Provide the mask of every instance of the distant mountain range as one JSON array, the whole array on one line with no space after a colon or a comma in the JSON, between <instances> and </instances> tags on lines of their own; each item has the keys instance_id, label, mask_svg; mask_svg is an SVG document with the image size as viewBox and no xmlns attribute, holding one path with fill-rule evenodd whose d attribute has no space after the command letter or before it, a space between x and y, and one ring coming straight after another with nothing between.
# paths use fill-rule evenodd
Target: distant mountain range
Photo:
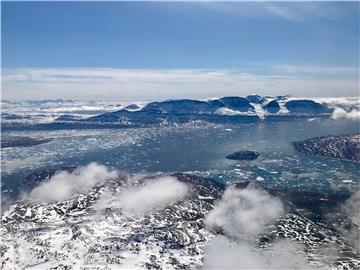
<instances>
[{"instance_id":1,"label":"distant mountain range","mask_svg":"<svg viewBox=\"0 0 360 270\"><path fill-rule=\"evenodd\" d=\"M299 117L330 116L333 108L309 99L290 99L286 96L268 97L263 97L256 95L251 95L246 97L228 96L217 99L201 100L181 99L158 102L151 102L142 107L133 104L118 111L105 113L84 120L90 122L117 123L125 125L140 125L166 123L182 123L192 121L221 122L256 121L269 118L273 119L291 117Z\"/></svg>"},{"instance_id":2,"label":"distant mountain range","mask_svg":"<svg viewBox=\"0 0 360 270\"><path fill-rule=\"evenodd\" d=\"M336 109L341 110L341 114L352 112L358 113L360 107L359 100L355 98L305 98L301 99L288 96L270 96L250 95L245 97L233 96L203 100L187 99L173 99L164 101L124 103L105 101L46 100L42 101L2 101L1 123L3 128L17 128L21 126L42 125L66 128L74 125L91 127L100 125L104 126L137 127L144 127L152 125L174 125L186 123L233 123L254 122L267 120L276 121L310 118L329 118Z\"/></svg>"}]
</instances>

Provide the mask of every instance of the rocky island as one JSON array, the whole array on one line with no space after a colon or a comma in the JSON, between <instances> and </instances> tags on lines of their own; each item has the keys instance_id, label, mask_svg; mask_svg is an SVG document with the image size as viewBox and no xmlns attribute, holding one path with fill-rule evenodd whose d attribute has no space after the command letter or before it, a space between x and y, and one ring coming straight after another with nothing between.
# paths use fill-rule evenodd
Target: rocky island
<instances>
[{"instance_id":1,"label":"rocky island","mask_svg":"<svg viewBox=\"0 0 360 270\"><path fill-rule=\"evenodd\" d=\"M242 151L238 151L227 156L226 157L227 159L236 160L253 160L257 159L257 158L260 154L258 152L249 150L240 150Z\"/></svg>"},{"instance_id":2,"label":"rocky island","mask_svg":"<svg viewBox=\"0 0 360 270\"><path fill-rule=\"evenodd\" d=\"M336 136L325 136L312 138L301 141L296 142L292 142L292 144L298 152L309 154L350 160L356 162L360 162L360 133L355 134Z\"/></svg>"},{"instance_id":3,"label":"rocky island","mask_svg":"<svg viewBox=\"0 0 360 270\"><path fill-rule=\"evenodd\" d=\"M50 138L34 138L19 136L5 136L1 138L1 148L16 147L28 147L37 145L45 143L52 141L52 139Z\"/></svg>"}]
</instances>

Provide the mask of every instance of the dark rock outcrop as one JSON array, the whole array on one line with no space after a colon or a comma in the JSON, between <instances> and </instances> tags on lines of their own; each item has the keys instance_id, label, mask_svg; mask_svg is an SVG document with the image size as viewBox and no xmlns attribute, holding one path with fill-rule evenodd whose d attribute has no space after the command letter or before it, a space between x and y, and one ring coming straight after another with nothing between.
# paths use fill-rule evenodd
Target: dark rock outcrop
<instances>
[{"instance_id":1,"label":"dark rock outcrop","mask_svg":"<svg viewBox=\"0 0 360 270\"><path fill-rule=\"evenodd\" d=\"M265 102L262 104L263 109L270 113L276 113L280 110L280 106L278 102L276 100L273 100Z\"/></svg>"},{"instance_id":2,"label":"dark rock outcrop","mask_svg":"<svg viewBox=\"0 0 360 270\"><path fill-rule=\"evenodd\" d=\"M262 97L258 95L254 94L255 95L248 95L246 98L250 103L259 104L261 103Z\"/></svg>"},{"instance_id":3,"label":"dark rock outcrop","mask_svg":"<svg viewBox=\"0 0 360 270\"><path fill-rule=\"evenodd\" d=\"M154 102L150 103L144 107L142 111L171 114L208 114L213 113L217 109L224 106L224 103L212 101L210 102L196 100L184 99L178 100L172 100L160 102Z\"/></svg>"},{"instance_id":4,"label":"dark rock outcrop","mask_svg":"<svg viewBox=\"0 0 360 270\"><path fill-rule=\"evenodd\" d=\"M80 119L77 116L65 114L66 115L62 115L56 118L55 121L60 122L68 122L77 121Z\"/></svg>"},{"instance_id":5,"label":"dark rock outcrop","mask_svg":"<svg viewBox=\"0 0 360 270\"><path fill-rule=\"evenodd\" d=\"M360 162L360 134L350 134L352 135L330 136L317 137L301 141L296 142L292 142L292 144L298 152L314 155L317 155L329 157L345 159L357 162Z\"/></svg>"},{"instance_id":6,"label":"dark rock outcrop","mask_svg":"<svg viewBox=\"0 0 360 270\"><path fill-rule=\"evenodd\" d=\"M329 108L323 105L312 100L291 100L287 102L286 101L285 106L290 113L312 114L323 113L330 113L331 111Z\"/></svg>"},{"instance_id":7,"label":"dark rock outcrop","mask_svg":"<svg viewBox=\"0 0 360 270\"><path fill-rule=\"evenodd\" d=\"M70 173L76 169L76 167L58 167L60 168L52 169L48 169L37 171L28 175L23 182L26 186L30 188L34 188L36 186L40 183L44 181L48 181L51 177L58 173L66 171L66 172Z\"/></svg>"},{"instance_id":8,"label":"dark rock outcrop","mask_svg":"<svg viewBox=\"0 0 360 270\"><path fill-rule=\"evenodd\" d=\"M34 138L19 136L11 136L7 137L3 137L1 140L1 148L16 147L28 147L37 145L45 143L52 141L52 138Z\"/></svg>"},{"instance_id":9,"label":"dark rock outcrop","mask_svg":"<svg viewBox=\"0 0 360 270\"><path fill-rule=\"evenodd\" d=\"M246 98L233 96L227 96L229 97L224 97L220 99L225 105L227 108L240 111L242 112L253 111L254 109L254 108L249 102Z\"/></svg>"},{"instance_id":10,"label":"dark rock outcrop","mask_svg":"<svg viewBox=\"0 0 360 270\"><path fill-rule=\"evenodd\" d=\"M253 160L257 159L257 158L260 154L258 152L254 151L246 150L241 150L243 151L238 151L234 153L227 156L226 157L227 159L236 160Z\"/></svg>"},{"instance_id":11,"label":"dark rock outcrop","mask_svg":"<svg viewBox=\"0 0 360 270\"><path fill-rule=\"evenodd\" d=\"M139 110L141 107L137 104L131 104L127 106L126 105L125 109L130 111L135 110Z\"/></svg>"}]
</instances>

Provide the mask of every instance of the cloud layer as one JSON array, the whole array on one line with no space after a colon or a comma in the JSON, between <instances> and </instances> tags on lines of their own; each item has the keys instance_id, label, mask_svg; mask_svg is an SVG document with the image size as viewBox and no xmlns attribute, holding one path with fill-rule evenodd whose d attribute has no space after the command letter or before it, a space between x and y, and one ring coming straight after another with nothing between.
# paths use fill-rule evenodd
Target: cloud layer
<instances>
[{"instance_id":1,"label":"cloud layer","mask_svg":"<svg viewBox=\"0 0 360 270\"><path fill-rule=\"evenodd\" d=\"M331 116L332 119L336 120L341 119L345 119L349 120L358 121L360 120L360 111L356 109L354 109L348 112L343 109L339 108L336 108L333 112Z\"/></svg>"},{"instance_id":2,"label":"cloud layer","mask_svg":"<svg viewBox=\"0 0 360 270\"><path fill-rule=\"evenodd\" d=\"M222 228L227 236L245 238L254 236L259 233L268 225L274 222L285 211L282 203L279 199L272 196L263 190L248 187L245 189L240 190L233 187L228 187L222 197L222 198L207 216L205 221L207 226L214 229L218 228Z\"/></svg>"},{"instance_id":3,"label":"cloud layer","mask_svg":"<svg viewBox=\"0 0 360 270\"><path fill-rule=\"evenodd\" d=\"M264 247L260 248L254 244L259 234L265 230L266 226L274 223L284 212L284 208L280 199L274 197L264 190L251 186L241 190L233 187L227 188L222 198L209 213L206 218L206 225L211 228L222 228L224 235L217 235L208 245L205 251L203 269L287 269L291 270L302 269L312 269L303 253L302 246L294 242L283 240L273 243L268 247Z\"/></svg>"},{"instance_id":4,"label":"cloud layer","mask_svg":"<svg viewBox=\"0 0 360 270\"><path fill-rule=\"evenodd\" d=\"M98 68L20 68L3 70L2 78L3 82L3 99L39 99L62 98L85 99L107 99L127 101L155 99L178 98L205 98L229 95L245 95L256 93L263 95L273 95L292 94L296 96L356 96L358 92L358 69L349 67L307 67L283 65L258 67L254 66L245 67L241 70L213 69L130 69Z\"/></svg>"},{"instance_id":5,"label":"cloud layer","mask_svg":"<svg viewBox=\"0 0 360 270\"><path fill-rule=\"evenodd\" d=\"M105 182L107 180L118 176L118 172L114 170L111 170L105 166L95 163L91 163L86 166L77 168L71 173L64 171L56 174L47 181L34 188L30 193L22 195L24 198L37 201L48 202L63 201L69 199L77 193L88 192L94 185Z\"/></svg>"},{"instance_id":6,"label":"cloud layer","mask_svg":"<svg viewBox=\"0 0 360 270\"><path fill-rule=\"evenodd\" d=\"M190 190L189 186L177 180L176 178L168 176L165 176L154 179L148 180L142 185L132 185L137 182L137 179L129 179L130 186L118 193L105 192L95 206L96 210L101 210L107 207L111 207L113 209L121 209L123 214L130 216L140 216L156 209L161 209L167 206L175 203L183 199L189 195Z\"/></svg>"},{"instance_id":7,"label":"cloud layer","mask_svg":"<svg viewBox=\"0 0 360 270\"><path fill-rule=\"evenodd\" d=\"M148 182L144 185L127 189L119 198L121 207L124 213L130 215L141 215L156 208L162 208L177 202L187 196L189 192L189 188L186 184L179 182L176 178L167 176L168 177L162 177Z\"/></svg>"},{"instance_id":8,"label":"cloud layer","mask_svg":"<svg viewBox=\"0 0 360 270\"><path fill-rule=\"evenodd\" d=\"M346 229L348 229L349 230L344 232L344 233L348 240L350 240L353 244L354 248L359 252L360 252L360 202L360 190L357 190L357 191L353 193L351 197L343 204L341 208L345 213L347 215L351 218L353 225Z\"/></svg>"}]
</instances>

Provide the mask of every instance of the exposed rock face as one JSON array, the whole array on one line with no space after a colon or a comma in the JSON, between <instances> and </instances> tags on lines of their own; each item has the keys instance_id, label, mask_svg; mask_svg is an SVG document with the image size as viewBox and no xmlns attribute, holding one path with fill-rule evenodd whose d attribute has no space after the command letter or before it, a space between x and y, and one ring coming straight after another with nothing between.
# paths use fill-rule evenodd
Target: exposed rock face
<instances>
[{"instance_id":1,"label":"exposed rock face","mask_svg":"<svg viewBox=\"0 0 360 270\"><path fill-rule=\"evenodd\" d=\"M346 159L351 160L356 162L360 162L360 134L354 134L350 135L334 136L329 136L317 137L297 142L291 142L297 151L308 154L317 155L336 158Z\"/></svg>"},{"instance_id":2,"label":"exposed rock face","mask_svg":"<svg viewBox=\"0 0 360 270\"><path fill-rule=\"evenodd\" d=\"M280 107L279 103L275 100L272 100L268 101L262 104L263 109L270 113L275 113L279 112L281 108Z\"/></svg>"},{"instance_id":3,"label":"exposed rock face","mask_svg":"<svg viewBox=\"0 0 360 270\"><path fill-rule=\"evenodd\" d=\"M249 102L246 98L233 96L228 96L230 97L224 97L220 99L225 105L226 107L231 109L236 110L243 112L246 112L250 110L253 111L254 109L254 108Z\"/></svg>"},{"instance_id":4,"label":"exposed rock face","mask_svg":"<svg viewBox=\"0 0 360 270\"><path fill-rule=\"evenodd\" d=\"M210 105L211 106L214 108L216 108L216 109L225 107L225 104L221 101L218 99L212 99L214 100L209 100L207 101Z\"/></svg>"},{"instance_id":5,"label":"exposed rock face","mask_svg":"<svg viewBox=\"0 0 360 270\"><path fill-rule=\"evenodd\" d=\"M67 172L71 172L77 168L75 167L62 167L54 169L49 169L38 171L26 176L24 183L27 187L32 188L36 186L41 182L49 180L51 177L60 172L66 171Z\"/></svg>"},{"instance_id":6,"label":"exposed rock face","mask_svg":"<svg viewBox=\"0 0 360 270\"><path fill-rule=\"evenodd\" d=\"M28 147L37 145L45 143L52 141L52 139L50 138L42 138L44 139L26 137L14 136L10 136L12 137L6 136L8 137L2 137L1 140L1 148L16 147Z\"/></svg>"},{"instance_id":7,"label":"exposed rock face","mask_svg":"<svg viewBox=\"0 0 360 270\"><path fill-rule=\"evenodd\" d=\"M296 113L312 114L323 113L330 113L331 111L330 109L323 105L312 100L291 100L287 102L286 101L285 106L289 112Z\"/></svg>"},{"instance_id":8,"label":"exposed rock face","mask_svg":"<svg viewBox=\"0 0 360 270\"><path fill-rule=\"evenodd\" d=\"M259 104L261 103L262 97L258 95L254 94L256 95L248 95L246 98L250 103Z\"/></svg>"},{"instance_id":9,"label":"exposed rock face","mask_svg":"<svg viewBox=\"0 0 360 270\"><path fill-rule=\"evenodd\" d=\"M227 156L226 157L227 159L236 160L253 160L257 159L257 158L260 154L258 152L254 151L246 150L242 150L244 151L239 151L234 153Z\"/></svg>"}]
</instances>

